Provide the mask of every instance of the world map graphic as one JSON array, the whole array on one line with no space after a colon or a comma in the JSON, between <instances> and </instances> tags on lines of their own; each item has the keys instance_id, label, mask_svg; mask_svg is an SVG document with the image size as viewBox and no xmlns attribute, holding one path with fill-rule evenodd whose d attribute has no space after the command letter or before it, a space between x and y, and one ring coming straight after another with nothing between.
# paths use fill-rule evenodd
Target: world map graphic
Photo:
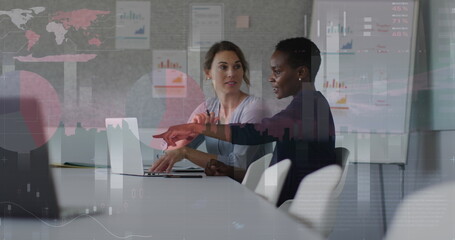
<instances>
[{"instance_id":1,"label":"world map graphic","mask_svg":"<svg viewBox=\"0 0 455 240\"><path fill-rule=\"evenodd\" d=\"M42 56L38 58L34 57L30 51L43 39L42 34L52 34L54 42L57 46L74 40L69 37L70 33L79 32L83 37L77 40L83 39L84 43L78 42L77 45L85 45L89 46L100 47L104 42L103 36L92 26L97 24L101 18L105 17L111 13L110 11L95 10L87 9L81 9L70 11L59 11L52 13L46 13L46 7L33 7L28 9L0 10L0 19L4 16L8 16L10 20L20 31L21 29L27 41L26 48L29 54L24 56L16 56L14 59L25 62L63 62L67 61L74 62L86 62L97 56L90 54L62 54L47 56ZM38 25L38 30L36 30L35 24L30 24L38 17L48 17L47 25L42 26ZM29 26L33 25L33 29Z\"/></svg>"}]
</instances>

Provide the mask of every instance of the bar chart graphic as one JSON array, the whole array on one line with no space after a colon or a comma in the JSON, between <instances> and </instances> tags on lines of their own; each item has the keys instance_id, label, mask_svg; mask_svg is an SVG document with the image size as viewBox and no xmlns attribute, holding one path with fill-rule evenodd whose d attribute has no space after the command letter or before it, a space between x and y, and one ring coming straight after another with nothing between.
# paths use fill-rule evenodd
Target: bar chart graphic
<instances>
[{"instance_id":1,"label":"bar chart graphic","mask_svg":"<svg viewBox=\"0 0 455 240\"><path fill-rule=\"evenodd\" d=\"M324 81L323 88L326 89L346 89L347 87L344 82L340 82L335 79L330 80L332 81Z\"/></svg>"},{"instance_id":2,"label":"bar chart graphic","mask_svg":"<svg viewBox=\"0 0 455 240\"><path fill-rule=\"evenodd\" d=\"M171 61L170 59L166 59L166 60L159 62L156 67L159 69L167 68L176 69L182 69L182 65L180 63Z\"/></svg>"},{"instance_id":3,"label":"bar chart graphic","mask_svg":"<svg viewBox=\"0 0 455 240\"><path fill-rule=\"evenodd\" d=\"M346 43L347 44L342 45L341 49L344 50L351 50L353 46L353 41L351 38L351 41Z\"/></svg>"},{"instance_id":4,"label":"bar chart graphic","mask_svg":"<svg viewBox=\"0 0 455 240\"><path fill-rule=\"evenodd\" d=\"M331 102L330 107L331 109L338 110L349 110L349 104L348 97L346 93L341 93L334 91L330 91L332 92L326 92L328 93L324 94L328 96L328 101Z\"/></svg>"},{"instance_id":5,"label":"bar chart graphic","mask_svg":"<svg viewBox=\"0 0 455 240\"><path fill-rule=\"evenodd\" d=\"M136 33L134 34L141 35L145 33L145 26L143 26L134 32Z\"/></svg>"},{"instance_id":6,"label":"bar chart graphic","mask_svg":"<svg viewBox=\"0 0 455 240\"><path fill-rule=\"evenodd\" d=\"M340 94L335 98L334 102L335 103L331 105L331 109L342 110L349 110L348 102L348 98L346 94Z\"/></svg>"},{"instance_id":7,"label":"bar chart graphic","mask_svg":"<svg viewBox=\"0 0 455 240\"><path fill-rule=\"evenodd\" d=\"M144 18L141 13L136 12L131 10L127 11L124 11L119 14L119 19L124 20L143 20Z\"/></svg>"},{"instance_id":8,"label":"bar chart graphic","mask_svg":"<svg viewBox=\"0 0 455 240\"><path fill-rule=\"evenodd\" d=\"M340 24L334 25L333 26L333 22L329 22L328 26L327 27L327 34L341 33L344 34L352 34L352 31L350 27L346 27Z\"/></svg>"},{"instance_id":9,"label":"bar chart graphic","mask_svg":"<svg viewBox=\"0 0 455 240\"><path fill-rule=\"evenodd\" d=\"M187 95L187 75L180 71L172 69L157 69L152 72L153 92L153 96L156 98L185 98Z\"/></svg>"}]
</instances>

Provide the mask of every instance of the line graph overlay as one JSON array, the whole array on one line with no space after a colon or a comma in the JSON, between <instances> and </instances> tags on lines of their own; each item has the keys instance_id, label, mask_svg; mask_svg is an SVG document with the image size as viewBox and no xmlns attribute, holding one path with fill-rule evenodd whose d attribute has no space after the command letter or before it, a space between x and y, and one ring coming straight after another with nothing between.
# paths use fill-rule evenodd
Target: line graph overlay
<instances>
[{"instance_id":1,"label":"line graph overlay","mask_svg":"<svg viewBox=\"0 0 455 240\"><path fill-rule=\"evenodd\" d=\"M61 228L66 226L72 223L76 220L83 217L87 217L91 219L104 229L108 234L116 238L121 239L126 239L134 237L143 238L151 238L154 236L150 235L141 235L131 234L123 236L118 235L114 233L110 230L101 222L97 219L89 214L80 214L61 224L54 224L50 223L34 214L21 206L13 202L0 202L0 205L5 204L10 204L20 208L28 213L34 218L38 220L48 227L57 228ZM4 220L0 221L3 222ZM50 220L53 221L55 220Z\"/></svg>"}]
</instances>

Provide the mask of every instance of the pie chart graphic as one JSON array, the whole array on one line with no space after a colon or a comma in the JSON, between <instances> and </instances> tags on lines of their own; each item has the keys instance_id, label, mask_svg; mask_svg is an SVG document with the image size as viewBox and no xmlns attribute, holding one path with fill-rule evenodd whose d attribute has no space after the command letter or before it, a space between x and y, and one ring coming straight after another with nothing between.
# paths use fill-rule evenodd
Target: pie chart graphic
<instances>
[{"instance_id":1,"label":"pie chart graphic","mask_svg":"<svg viewBox=\"0 0 455 240\"><path fill-rule=\"evenodd\" d=\"M172 125L186 123L195 108L205 101L205 97L203 92L198 83L190 76L183 72L173 69L157 69L144 75L136 81L128 93L125 108L126 115L129 117L136 117L138 120L139 128L146 129L151 129L151 131L147 136L141 137L141 141L145 144L155 149L162 149L163 140L153 138L152 135L160 133Z\"/></svg>"},{"instance_id":2,"label":"pie chart graphic","mask_svg":"<svg viewBox=\"0 0 455 240\"><path fill-rule=\"evenodd\" d=\"M60 103L58 95L54 88L46 79L35 73L27 71L13 71L0 76L0 147L12 151L20 153L26 153L43 145L51 138L57 129L60 121L61 113Z\"/></svg>"}]
</instances>

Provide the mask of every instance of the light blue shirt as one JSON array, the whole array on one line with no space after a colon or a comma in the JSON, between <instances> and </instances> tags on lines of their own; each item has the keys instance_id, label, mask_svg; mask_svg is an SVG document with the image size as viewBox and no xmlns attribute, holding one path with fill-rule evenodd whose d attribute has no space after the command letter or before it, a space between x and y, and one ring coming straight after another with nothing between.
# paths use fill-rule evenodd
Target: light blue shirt
<instances>
[{"instance_id":1,"label":"light blue shirt","mask_svg":"<svg viewBox=\"0 0 455 240\"><path fill-rule=\"evenodd\" d=\"M200 135L189 144L186 146L195 149L205 140L208 153L217 155L217 160L231 166L239 167L245 169L253 162L267 153L271 152L271 144L257 145L238 145L202 135ZM242 123L260 123L263 118L266 117L267 113L260 98L252 96L248 96L240 103L232 114L229 123L233 124ZM189 122L193 119L194 115L201 113L206 113L206 109L215 113L215 116L219 116L220 106L220 102L218 98L210 98L196 108L191 115Z\"/></svg>"}]
</instances>

